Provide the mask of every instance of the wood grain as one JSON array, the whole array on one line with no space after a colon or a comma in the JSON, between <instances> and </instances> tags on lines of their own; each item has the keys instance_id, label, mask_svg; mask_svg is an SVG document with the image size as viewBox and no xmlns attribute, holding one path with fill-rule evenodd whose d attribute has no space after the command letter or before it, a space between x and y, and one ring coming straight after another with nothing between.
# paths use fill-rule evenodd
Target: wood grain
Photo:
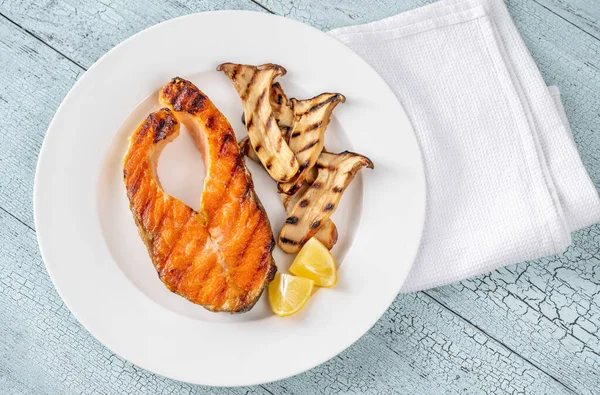
<instances>
[{"instance_id":1,"label":"wood grain","mask_svg":"<svg viewBox=\"0 0 600 395\"><path fill-rule=\"evenodd\" d=\"M576 392L594 394L600 386L600 280L598 239L600 241L600 227L597 225L574 234L574 244L565 254L502 269L489 275L427 292L427 294L534 364ZM600 111L600 42L595 35L600 9L597 2L575 1L539 1L508 1L509 10L547 83L561 87L564 103L582 159L595 185L600 189ZM382 18L381 10L393 10L390 15L406 7L406 3L400 4L389 0L384 7L366 3L362 8L363 14L357 13L352 0L320 3L320 9L311 13L319 16L317 22L305 16L303 10L284 0L260 0L267 8L304 21L309 20L324 28L336 27L348 24L348 18L358 21ZM594 29L581 22L586 20ZM352 7L353 13L345 12Z\"/></svg>"},{"instance_id":2,"label":"wood grain","mask_svg":"<svg viewBox=\"0 0 600 395\"><path fill-rule=\"evenodd\" d=\"M123 39L155 23L190 12L221 8L262 10L250 1L145 1L141 2L27 1L0 1L0 13L16 23L0 18L0 224L0 387L10 394L130 393L135 394L185 393L219 393L223 391L191 386L163 379L133 366L106 350L76 322L55 292L40 260L35 239L31 209L32 184L39 147L51 117L69 88L92 62ZM596 226L575 234L573 247L563 255L501 269L492 274L419 294L401 295L374 328L346 352L308 373L262 387L228 390L223 393L494 393L596 393L600 385L600 265L600 227ZM600 78L597 3L593 0L509 1L510 11L547 82L561 86L566 108L582 158L596 185L600 187ZM430 2L421 0L360 2L355 0L321 1L259 0L264 7L324 29L376 20Z\"/></svg>"},{"instance_id":3,"label":"wood grain","mask_svg":"<svg viewBox=\"0 0 600 395\"><path fill-rule=\"evenodd\" d=\"M562 18L569 23L587 33L591 36L600 40L600 6L597 0L533 0L539 5Z\"/></svg>"},{"instance_id":4,"label":"wood grain","mask_svg":"<svg viewBox=\"0 0 600 395\"><path fill-rule=\"evenodd\" d=\"M0 387L2 394L50 395L89 394L149 394L252 394L269 395L262 387L223 390L211 388L202 388L158 377L119 358L101 345L77 322L56 292L44 269L37 247L35 233L4 212L0 210L0 244L3 248L1 257L3 264L0 268L0 316L2 320L0 326Z\"/></svg>"},{"instance_id":5,"label":"wood grain","mask_svg":"<svg viewBox=\"0 0 600 395\"><path fill-rule=\"evenodd\" d=\"M0 31L0 107L1 111L0 132L0 206L27 226L33 229L32 199L34 177L38 154L48 124L61 101L83 70L4 19L1 19Z\"/></svg>"},{"instance_id":6,"label":"wood grain","mask_svg":"<svg viewBox=\"0 0 600 395\"><path fill-rule=\"evenodd\" d=\"M427 292L439 301L578 393L595 394L600 386L600 226L596 225L574 234L573 244L565 254L505 268L485 276ZM562 21L559 17L532 2L510 2L509 9L547 83L561 88L566 109L582 159L596 187L600 187L600 85L600 42L577 27Z\"/></svg>"},{"instance_id":7,"label":"wood grain","mask_svg":"<svg viewBox=\"0 0 600 395\"><path fill-rule=\"evenodd\" d=\"M497 394L506 392L540 394L569 394L568 390L545 374L422 294L400 295L392 307L373 329L347 350L332 360L308 372L286 380L257 387L221 390L189 385L158 377L123 360L103 347L75 320L54 289L45 271L37 247L35 233L4 212L0 210L0 242L11 249L3 249L2 260L8 264L0 267L0 317L5 318L0 326L0 382L13 393L34 394L155 394L167 393L204 394L291 394L344 393L377 394L405 393L430 394L444 391Z\"/></svg>"},{"instance_id":8,"label":"wood grain","mask_svg":"<svg viewBox=\"0 0 600 395\"><path fill-rule=\"evenodd\" d=\"M459 391L476 388L493 393L502 393L501 388L507 382L514 391L525 391L534 381L539 386L539 393L566 393L565 389L545 374L510 352L426 296L422 295L400 295L393 307L371 332L339 357L305 374L264 387L273 393L304 393L304 388L312 388L316 393L326 387L335 392L393 393L401 389L418 393L431 393L447 388ZM201 393L206 389L186 385L159 378L124 361L102 347L77 323L54 290L40 260L29 205L21 218L8 214L8 210L0 210L2 225L0 235L3 265L0 274L0 316L5 318L0 328L1 371L6 387L17 393L157 393L168 389ZM22 166L24 158L35 158L45 129L63 94L82 70L5 20L0 22L0 37L4 37L0 52L0 59L11 59L0 82L6 84L5 93L17 88L30 93L8 101L5 108L12 118L4 118L0 124L6 138L20 132L24 139L0 148L0 154L10 153L13 158L3 169L14 175L24 187L0 198L0 207L19 208L10 201L21 201L31 194L34 163ZM38 108L39 118L21 130L18 116ZM45 80L52 81L54 94L35 95L36 85ZM261 387L251 389L249 393L265 393ZM511 378L515 371L523 373L517 380ZM56 65L57 74L53 74L49 64ZM498 350L502 350L503 356L499 361ZM28 69L26 75L17 71Z\"/></svg>"},{"instance_id":9,"label":"wood grain","mask_svg":"<svg viewBox=\"0 0 600 395\"><path fill-rule=\"evenodd\" d=\"M241 10L265 11L250 0L204 0L200 1L184 0L146 0L138 1L116 0L91 1L73 0L57 1L5 0L0 3L0 13L84 68L87 68L101 56L117 44L145 28L176 17L196 12L231 9ZM206 37L198 39L215 39Z\"/></svg>"}]
</instances>

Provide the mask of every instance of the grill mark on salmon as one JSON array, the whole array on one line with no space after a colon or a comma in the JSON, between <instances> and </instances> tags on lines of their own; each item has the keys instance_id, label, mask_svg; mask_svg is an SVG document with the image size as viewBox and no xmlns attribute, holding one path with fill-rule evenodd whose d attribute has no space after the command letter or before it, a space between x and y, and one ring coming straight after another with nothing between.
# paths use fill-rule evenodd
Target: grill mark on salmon
<instances>
[{"instance_id":1,"label":"grill mark on salmon","mask_svg":"<svg viewBox=\"0 0 600 395\"><path fill-rule=\"evenodd\" d=\"M164 87L160 94L161 103L167 107L150 114L130 138L130 146L124 160L123 174L132 213L139 232L160 278L168 289L212 311L242 312L250 309L256 302L276 271L272 256L274 241L268 218L254 190L251 177L245 166L232 130L226 119L203 93L191 83L176 77ZM163 192L156 174L157 161L163 147L178 136L180 123L184 123L193 135L205 161L206 175L199 212Z\"/></svg>"}]
</instances>

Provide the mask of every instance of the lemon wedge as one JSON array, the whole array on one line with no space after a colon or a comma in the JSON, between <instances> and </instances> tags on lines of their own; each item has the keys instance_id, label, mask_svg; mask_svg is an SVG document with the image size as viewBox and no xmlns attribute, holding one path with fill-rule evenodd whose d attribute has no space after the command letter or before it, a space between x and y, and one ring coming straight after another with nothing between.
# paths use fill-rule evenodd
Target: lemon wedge
<instances>
[{"instance_id":1,"label":"lemon wedge","mask_svg":"<svg viewBox=\"0 0 600 395\"><path fill-rule=\"evenodd\" d=\"M314 283L312 280L287 274L282 274L278 273L270 284L268 289L270 305L274 313L282 317L291 315L301 310L309 299L313 288Z\"/></svg>"},{"instance_id":2,"label":"lemon wedge","mask_svg":"<svg viewBox=\"0 0 600 395\"><path fill-rule=\"evenodd\" d=\"M291 273L297 276L313 280L316 285L323 287L333 287L337 281L337 274L336 263L330 251L319 241L315 238L311 238L305 244L297 255L289 269Z\"/></svg>"}]
</instances>

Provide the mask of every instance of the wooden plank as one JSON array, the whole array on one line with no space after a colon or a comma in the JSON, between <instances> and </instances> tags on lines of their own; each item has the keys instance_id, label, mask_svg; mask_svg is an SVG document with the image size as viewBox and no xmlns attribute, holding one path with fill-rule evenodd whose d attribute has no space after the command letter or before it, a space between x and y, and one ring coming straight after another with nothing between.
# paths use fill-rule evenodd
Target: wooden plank
<instances>
[{"instance_id":1,"label":"wooden plank","mask_svg":"<svg viewBox=\"0 0 600 395\"><path fill-rule=\"evenodd\" d=\"M486 276L427 292L434 298L560 381L580 393L595 393L600 386L600 269L600 252L598 245L600 226L593 226L574 235L574 244L566 254L506 268ZM597 38L599 8L596 1L540 1L536 2L508 1L509 10L539 66L547 83L560 86L567 111L583 161L596 186L600 186L600 127L600 62L600 43ZM342 26L357 21L371 20L391 15L408 5L389 1L384 8L369 2L358 8L353 1L320 2L319 6L303 8L286 1L272 0L261 0L261 4L278 13L285 13L294 18L316 23L323 28Z\"/></svg>"},{"instance_id":2,"label":"wooden plank","mask_svg":"<svg viewBox=\"0 0 600 395\"><path fill-rule=\"evenodd\" d=\"M64 96L83 71L77 66L55 52L41 44L4 19L0 18L0 105L2 116L0 122L0 181L0 206L33 229L32 201L33 181L38 154L48 124Z\"/></svg>"},{"instance_id":3,"label":"wooden plank","mask_svg":"<svg viewBox=\"0 0 600 395\"><path fill-rule=\"evenodd\" d=\"M47 275L37 248L35 233L26 228L13 217L0 210L0 319L0 386L2 394L149 394L252 394L269 395L262 387L229 389L201 388L156 376L121 359L102 346L76 321L60 298Z\"/></svg>"},{"instance_id":4,"label":"wooden plank","mask_svg":"<svg viewBox=\"0 0 600 395\"><path fill-rule=\"evenodd\" d=\"M54 103L53 100L59 101L64 93L62 92L56 93L48 92L48 96L45 101L41 102L30 101L32 100L28 95L23 95L23 101L13 101L14 106L22 105L22 103L28 103L28 108L44 107L48 102L50 108L47 113L46 118L40 118L41 122L43 125L40 130L39 122L34 122L32 127L37 128L34 132L34 137L32 141L24 140L17 144L9 146L4 146L4 139L1 150L5 150L0 155L7 155L6 157L0 156L3 162L2 171L5 169L7 174L0 174L0 178L3 182L0 185L3 186L6 184L11 185L19 184L21 182L26 187L22 188L16 188L13 190L7 190L8 194L2 193L2 200L0 206L7 208L11 213L24 222L32 226L31 215L26 212L22 213L19 211L19 207L23 207L30 211L30 205L21 204L17 204L19 199L27 199L27 197L31 195L30 193L24 194L26 192L30 192L31 182L33 171L33 167L30 167L27 163L25 171L29 171L29 173L23 175L23 170L18 169L21 167L16 165L23 165L21 161L21 154L25 159L29 155L38 153L36 147L33 152L28 151L30 145L39 144L46 124L58 103ZM38 48L38 47L30 43L27 44L28 47L32 48L39 53L43 53L42 56L35 57L33 53L30 55L34 57L29 60L22 61L21 59L15 59L14 56L21 56L19 46L23 46L22 42L17 44L11 40L8 44L1 44L5 46L0 50L5 52L0 52L0 59L10 59L11 63L20 63L19 67L8 70L20 72L24 70L28 70L33 67L36 63L42 64L43 61L47 64L52 64L54 68L54 62L56 62L63 67L66 63L58 57L53 57L50 50L42 47ZM588 45L585 39L581 42L577 36L570 33L568 35L571 40L569 43L575 42L579 42L581 43L574 46L574 53L570 53L566 59L560 59L562 69L558 69L559 73L555 75L552 70L544 75L548 78L557 78L561 81L568 81L567 76L578 76L579 71L587 69L582 66L580 53L584 50L584 45ZM571 94L575 95L580 94L579 98L575 101L572 101L570 105L567 105L567 110L570 114L571 117L573 112L578 116L582 117L579 122L583 123L588 122L588 126L594 124L593 112L590 116L589 110L593 111L594 102L590 103L586 101L586 95L589 95L589 90L583 89L582 88L581 80L579 80L572 89L571 93L565 91L565 87L562 86L563 90L567 95L567 99L572 99ZM521 318L517 315L511 316L512 310L516 310L516 304L508 304L503 307L500 307L501 311L499 315L503 314L503 313L507 315L505 325L500 327L504 332L507 328L511 328L511 332L507 331L504 333L508 336L510 334L516 338L521 339L522 343L528 341L527 330L519 328ZM429 372L429 376L422 381L427 382L430 380L434 380L438 385L442 385L450 376L445 375L445 371L443 370L432 369L431 366L427 366L428 360L432 361L431 355L419 356L417 352L417 356L416 356L408 352L405 354L400 354L405 358L415 358L419 360L421 365L423 368L423 374L427 376ZM56 88L51 88L58 90L63 89L65 93L72 82L60 73L53 74L53 70L47 70L37 65L35 68L35 73L42 77L47 76L51 77L55 76L54 84L59 86ZM390 337L390 333L386 332L385 326L378 328L382 328L381 336L377 335L379 341L386 341L390 347L395 347L402 342L402 344L409 344L413 340L413 336L418 336L413 333L412 335L407 338L399 336L400 337ZM13 89L8 89L1 91L3 92L2 97L5 98L5 94L9 98L8 93L13 94L15 89L20 85L22 85L24 81L20 80L16 80L12 85L6 85L10 83L10 77L14 79L14 76L20 74L10 73L6 74L2 71L0 71L0 83ZM360 351L357 357L352 356L352 358L361 358L367 366L371 366L373 364L373 360L367 358L362 353L374 352L377 356L378 354L382 349L379 343L364 348L364 351ZM475 322L474 319L485 320L486 309L479 306L479 300L477 304L475 302L471 308L473 319L472 321L478 325L482 325L478 322ZM9 129L4 126L10 122L23 122L19 112L16 116L7 120L2 120L1 126L2 130L6 130L6 135L1 136L3 137L8 136L14 138L7 132L15 133L14 129ZM576 126L576 136L581 147L581 138L584 138L586 143L588 142L585 136L581 137L584 134L589 133L592 139L596 136L594 131L584 126L585 127L579 127L579 131ZM460 305L463 300L460 293L457 295L449 294L449 298L456 297L455 303L447 299L438 298L447 306L453 308ZM438 360L446 361L446 358L437 356L433 359L433 363L437 363L445 369L449 369L450 373L454 371L447 366L452 366L458 361L454 360L450 360L441 364ZM431 305L435 305L434 301L430 300L424 305L418 306L414 308L415 313L414 316L408 316L414 321L415 317L420 317L420 314L424 313L419 310L431 308ZM444 331L446 325L439 324L440 327L436 326L424 328L426 329L429 337L438 333L449 333ZM301 381L294 381L299 380L298 378L290 379L290 388L295 388L295 392L301 393L301 387L305 380L309 380L300 376ZM371 377L370 374L375 374L376 378L381 380L383 375L386 374L386 370L378 367L369 371L366 379ZM2 37L1 41L5 42L14 37L12 36L18 34L10 30L1 31L0 37ZM533 41L533 45L537 45L535 42L537 38L534 33L537 26L532 23L531 28L533 31L529 33L532 37L526 37L527 40ZM561 372L562 376L571 375L573 370L575 373L579 367L577 364L573 366L569 366L567 371ZM566 49L564 44L558 46L556 51L559 55L559 60L563 53L569 53L567 47ZM398 333L405 333L412 329L412 322L408 321L409 323L405 325L411 328L406 329L401 325L397 330ZM535 14L527 14L527 11L523 17L525 19L519 23L520 25L530 23L527 18L534 18ZM314 382L317 383L323 379L316 373L320 370L316 370L305 375L309 376L314 373L315 377ZM359 392L361 387L363 384L359 384L359 382L355 382L350 388L354 391ZM481 359L481 355L475 355L468 363L473 363L473 366L477 366L476 360ZM583 392L591 390L587 386L590 381L582 383L576 383L575 388L579 385L586 386L582 391ZM326 16L328 15L321 15L318 8L314 8L313 12L320 15L317 17L327 21ZM460 342L464 340L459 335L459 339L454 339L454 334L450 333L446 336L461 344ZM410 307L400 304L397 311L401 314L404 310L402 309L410 309ZM552 27L560 31L565 28L562 24L556 23ZM567 353L563 359L568 362L568 361L573 358L574 350L572 354ZM587 156L587 160L593 160L593 152L591 147ZM335 376L331 372L329 375L325 375L329 381L335 381ZM585 238L584 244L593 242L595 236L591 235L589 239ZM66 30L72 30L77 31L77 26L68 24ZM535 375L532 383L536 383L544 380ZM384 364L386 367L389 361L395 361L393 358L389 359L386 355ZM547 60L551 67L554 61L552 57L548 56ZM494 285L501 288L504 286L501 281L497 281ZM32 89L35 85L34 84L30 86L28 91L23 91L31 93L36 91ZM3 240L3 251L5 246L14 245L14 240L11 245L7 240L6 245ZM98 36L94 36L94 39L101 39L101 30L98 31ZM543 58L545 49L544 47L540 47L540 52ZM544 338L544 341L552 343L552 338ZM75 68L76 72L73 81L81 70ZM18 201L11 207L9 200ZM332 13L335 11L335 7L331 7L328 12ZM18 109L14 110L15 106L7 112L16 111L23 111ZM468 327L476 333L481 333L472 327ZM549 358L551 359L545 363L553 364L553 358ZM83 63L84 58L74 60ZM579 105L583 105L581 112L577 113L579 110ZM496 368L500 371L507 368L500 366L502 367ZM3 3L1 7L4 13L4 6L8 3ZM454 327L455 325L452 321L448 320L450 322L450 326ZM5 161L9 163L8 167L3 166ZM539 345L540 341L538 338L534 344ZM533 283L535 282L535 276L529 281ZM576 291L573 298L577 297L579 290ZM471 377L469 380L477 381L477 378ZM371 387L367 386L372 392L373 389L379 387ZM9 179L11 183L5 183L4 180ZM331 365L327 364L322 367L324 369ZM548 390L549 393L555 393L556 391L552 390ZM567 278L571 281L577 281L577 278L573 279ZM495 366L490 363L489 370ZM140 10L140 15L143 15L144 10ZM546 45L554 45L551 41L550 43L546 43ZM360 17L356 15L352 16L356 19ZM395 317L387 317L390 321ZM440 296L432 294L431 295L437 298ZM43 80L43 78L38 78L38 82ZM43 272L39 275L46 277ZM362 17L368 20L367 15ZM598 180L597 174L593 177ZM74 36L80 40L76 33ZM598 361L595 359L590 360L593 362ZM49 7L54 7L55 2ZM546 18L546 16L542 14L542 18ZM12 158L10 162L6 158ZM16 178L4 178L6 177L18 177ZM588 324L584 324L589 328L591 328ZM578 380L579 374L575 374ZM589 141L592 145L593 148L593 141ZM528 41L531 48L532 43ZM590 51L594 49L589 46ZM405 296L402 296L401 299L404 300ZM424 390L428 387L423 387L422 390ZM96 45L92 41L92 46ZM560 318L555 322L560 322ZM444 320L447 318L442 318L439 320ZM514 325L514 329L509 325ZM63 359L61 363L66 363ZM286 386L285 381L282 386ZM533 54L538 57L541 55ZM513 5L513 14L515 13ZM102 47L99 44L97 48ZM88 56L91 58L94 56L90 55ZM580 287L583 289L588 289L584 287ZM481 342L485 341L479 338ZM494 342L490 339L485 342L491 341ZM530 352L535 352L535 350L531 350ZM405 8L413 8L411 6ZM388 15L380 15L384 17ZM586 78L587 74L583 74ZM418 297L426 297L422 295ZM465 316L470 317L466 313ZM472 338L476 338L474 334ZM549 354L541 354L547 356ZM591 383L593 383L593 375ZM585 82L585 77L581 79L584 80ZM596 280L597 277L592 277ZM491 359L487 358L488 362ZM335 361L330 362L335 364ZM499 382L494 385L499 385ZM545 24L546 21L542 19ZM3 105L3 112L5 107ZM520 12L518 9L516 12ZM548 18L552 18L550 15ZM63 20L69 18L63 18ZM83 23L86 21L80 21ZM552 29L548 30L552 32ZM48 38L52 38L50 35ZM3 63L2 66L6 66ZM23 146L24 148L18 148ZM584 160L586 157L584 154ZM547 291L551 293L551 290ZM481 299L481 296L477 297ZM427 339L427 336L423 337ZM424 353L424 350L420 351ZM334 368L338 370L338 367ZM422 382L420 385L424 385ZM480 314L477 313L479 310ZM384 4L380 2L379 4ZM25 8L31 10L30 8ZM355 10L354 12L359 12ZM94 22L89 22L93 24ZM426 350L428 349L424 346ZM50 368L46 365L48 369ZM310 384L314 386L315 384ZM22 149L22 151L18 150ZM508 380L510 380L509 376ZM589 169L589 162L588 167Z\"/></svg>"},{"instance_id":5,"label":"wooden plank","mask_svg":"<svg viewBox=\"0 0 600 395\"><path fill-rule=\"evenodd\" d=\"M340 27L366 23L390 16L434 2L436 0L411 0L405 1L383 0L364 1L360 0L329 0L314 2L307 0L300 1L294 0L256 0L263 6L276 14L298 20L316 27L324 31Z\"/></svg>"},{"instance_id":6,"label":"wooden plank","mask_svg":"<svg viewBox=\"0 0 600 395\"><path fill-rule=\"evenodd\" d=\"M562 382L580 393L595 393L600 386L600 274L599 225L574 234L574 244L566 254L503 269L486 276L428 292L431 296ZM596 186L600 188L600 127L600 62L600 42L597 37L599 7L596 1L552 1L538 0L537 3L524 1L508 1L509 9L547 83L557 85L561 88L566 109L582 159ZM320 2L319 6L303 8L284 0L260 0L263 5L278 13L286 13L293 18L313 22L316 17L318 25L325 28L341 26L356 21L372 20L391 15L408 5L389 1L384 7L369 2L358 8L352 0Z\"/></svg>"},{"instance_id":7,"label":"wooden plank","mask_svg":"<svg viewBox=\"0 0 600 395\"><path fill-rule=\"evenodd\" d=\"M509 392L539 394L571 394L568 389L422 294L402 295L375 327L354 345L334 359L304 374L278 382L259 387L220 390L188 385L156 376L123 360L104 348L75 320L54 289L46 273L37 248L35 233L4 212L0 210L0 261L0 346L0 382L13 393L36 394L155 394L164 393L209 394L289 394L346 393L379 394L404 393L420 394L469 392L474 393L501 394Z\"/></svg>"},{"instance_id":8,"label":"wooden plank","mask_svg":"<svg viewBox=\"0 0 600 395\"><path fill-rule=\"evenodd\" d=\"M399 295L386 313L370 331L347 351L328 363L303 375L266 386L269 391L279 394L286 390L296 394L315 393L436 394L440 393L491 394L521 393L534 394L572 393L568 388L538 370L532 370L531 365L492 339L434 301L423 293ZM371 350L371 344L384 343L401 358L383 364L376 350ZM395 384L387 392L381 383L391 383L391 374L395 371L404 377L400 385ZM361 376L362 388L350 385L352 377ZM370 371L373 366L378 366L374 377Z\"/></svg>"},{"instance_id":9,"label":"wooden plank","mask_svg":"<svg viewBox=\"0 0 600 395\"><path fill-rule=\"evenodd\" d=\"M398 392L433 393L445 389L499 393L509 389L524 393L534 382L537 393L569 393L566 388L424 295L401 295L385 317L355 345L335 359L305 374L265 387L272 393L305 393L305 388L310 388L315 392L345 392L390 393ZM22 217L4 210L0 211L0 318L0 377L13 393L145 393L152 394L173 391L200 393L208 389L190 386L157 377L122 360L106 350L75 321L54 290L40 259L29 213ZM28 156L34 157L49 119L61 97L81 71L55 52L4 20L0 20L0 59L11 59L12 66L0 69L0 82L7 84L6 93L17 87L27 93L6 102L6 113L11 115L0 119L0 125L8 144L0 146L0 158L12 155L0 179L13 176L26 186L8 195L0 194L0 207L19 208L8 205L11 200L22 201L30 191L33 173L32 165L22 165ZM40 118L22 129L17 120L37 108ZM43 95L34 94L37 84L50 79L54 88ZM25 141L10 142L18 133L28 137ZM250 393L264 393L260 388L251 388Z\"/></svg>"},{"instance_id":10,"label":"wooden plank","mask_svg":"<svg viewBox=\"0 0 600 395\"><path fill-rule=\"evenodd\" d=\"M52 1L9 0L0 2L0 13L34 35L86 69L103 54L125 39L146 28L166 20L196 12L227 9L242 10L264 11L262 8L248 0L204 0L200 1L186 0L148 0L134 1L122 0L80 1L76 0ZM199 40L214 40L216 37L198 37Z\"/></svg>"},{"instance_id":11,"label":"wooden plank","mask_svg":"<svg viewBox=\"0 0 600 395\"><path fill-rule=\"evenodd\" d=\"M564 254L502 269L488 275L431 291L433 297L518 353L581 394L595 394L600 386L600 316L600 226L596 225L574 234L573 246ZM511 2L508 7L547 83L560 86L568 116L584 163L596 186L600 188L600 111L600 42L578 28L563 21L551 12L530 2Z\"/></svg>"},{"instance_id":12,"label":"wooden plank","mask_svg":"<svg viewBox=\"0 0 600 395\"><path fill-rule=\"evenodd\" d=\"M600 6L597 0L534 0L535 2L569 22L597 39L600 39Z\"/></svg>"}]
</instances>

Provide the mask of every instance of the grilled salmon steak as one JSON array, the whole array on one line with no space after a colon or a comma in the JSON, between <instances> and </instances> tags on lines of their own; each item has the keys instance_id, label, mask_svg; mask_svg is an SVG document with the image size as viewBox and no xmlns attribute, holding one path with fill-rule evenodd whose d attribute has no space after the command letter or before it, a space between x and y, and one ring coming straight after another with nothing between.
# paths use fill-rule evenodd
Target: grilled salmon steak
<instances>
[{"instance_id":1,"label":"grilled salmon steak","mask_svg":"<svg viewBox=\"0 0 600 395\"><path fill-rule=\"evenodd\" d=\"M227 120L201 91L188 81L176 77L161 90L160 99L165 108L150 114L131 136L129 148L124 160L124 179L132 213L140 234L160 278L168 289L212 311L242 312L250 310L277 271L272 256L274 241L267 215L255 193L251 177L246 168L232 129ZM179 135L180 123L184 124L192 134L204 160L206 172L200 209L196 211L164 192L157 177L157 162L162 149Z\"/></svg>"}]
</instances>

